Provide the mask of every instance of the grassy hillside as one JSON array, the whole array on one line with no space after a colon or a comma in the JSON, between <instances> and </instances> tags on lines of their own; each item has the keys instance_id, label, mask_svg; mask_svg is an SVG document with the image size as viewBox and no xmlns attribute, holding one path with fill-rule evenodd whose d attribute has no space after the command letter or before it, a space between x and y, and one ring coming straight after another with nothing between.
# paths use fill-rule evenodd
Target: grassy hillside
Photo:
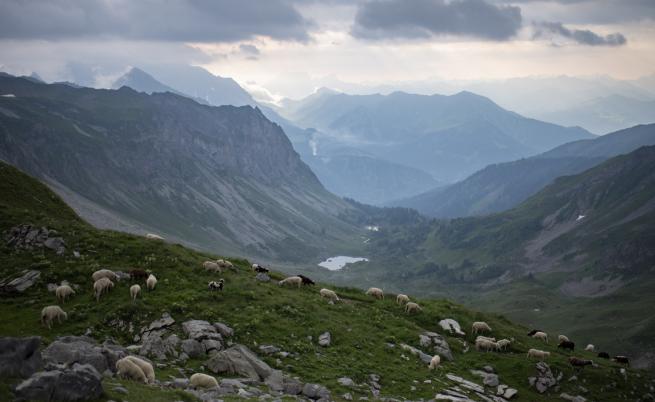
<instances>
[{"instance_id":1,"label":"grassy hillside","mask_svg":"<svg viewBox=\"0 0 655 402\"><path fill-rule=\"evenodd\" d=\"M538 394L528 388L527 377L534 375L534 363L526 360L525 351L531 347L545 348L555 354L549 361L553 370L562 370L567 378L574 373L566 362L567 354L558 352L552 344L544 345L525 336L526 328L512 323L500 315L478 313L446 300L417 300L424 308L420 314L408 316L388 295L385 301L375 301L354 288L334 288L346 302L329 305L317 295L321 284L313 288L293 289L278 287L276 283L257 283L245 259L230 258L238 267L238 272L225 273L226 289L221 295L206 291L206 283L217 276L202 271L200 263L211 256L176 245L115 232L97 230L79 219L62 201L39 182L4 164L0 165L0 230L4 231L18 224L29 223L55 229L64 237L68 248L64 256L59 256L49 250L17 251L2 243L0 250L0 277L11 276L26 268L40 270L40 281L22 295L0 298L0 336L42 335L47 343L59 335L82 334L90 327L99 341L110 335L124 345L130 344L132 335L119 330L112 322L117 319L129 321L138 329L168 312L179 322L192 318L225 322L235 329L235 342L247 345L257 352L256 345L271 344L294 354L295 358L285 358L279 367L273 357L263 357L268 363L306 382L316 382L326 385L336 397L350 390L337 384L337 378L347 375L360 384L372 373L381 375L382 397L433 398L436 392L452 384L444 375L453 373L480 383L480 379L470 375L469 369L492 365L499 373L501 382L518 389L520 400L544 401L552 399L556 393ZM467 329L473 321L484 320L492 326L496 337L517 339L509 353L480 353L472 350L463 354L463 345L457 338L447 337L455 357L454 362L445 362L439 370L431 372L415 357L399 349L400 342L419 347L418 335L425 330L441 332L437 327L438 319L455 318ZM627 381L623 380L616 365L608 361L600 361L600 367L586 370L580 377L590 392L585 396L593 400L622 400L633 392L642 395L650 384L643 375L630 370ZM134 305L128 300L128 284L119 282L114 290L98 303L92 300L90 273L101 267L117 269L149 268L160 278L156 291L146 292ZM82 286L75 297L62 306L70 315L66 322L48 331L39 325L38 318L42 306L56 303L54 295L47 292L45 284L65 280ZM105 383L126 385L130 391L130 401L193 399L183 393L112 379ZM323 348L316 344L317 335L330 330L333 341L331 347ZM2 379L0 387L0 399L9 399L9 387L17 379ZM176 374L176 366L156 370L158 378L166 379L169 374ZM578 394L577 384L563 381L560 391ZM203 361L189 360L185 366L197 369ZM601 391L601 386L616 381L616 388ZM354 391L355 397L371 395L369 390ZM116 398L110 386L105 399ZM72 255L72 250L80 251L80 259ZM579 356L592 357L587 353L575 353Z\"/></svg>"}]
</instances>

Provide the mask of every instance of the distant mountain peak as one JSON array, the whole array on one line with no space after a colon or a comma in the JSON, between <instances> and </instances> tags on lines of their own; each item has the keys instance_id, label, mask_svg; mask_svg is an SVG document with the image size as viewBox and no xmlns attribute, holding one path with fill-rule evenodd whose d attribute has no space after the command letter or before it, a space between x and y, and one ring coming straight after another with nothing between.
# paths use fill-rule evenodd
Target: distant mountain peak
<instances>
[{"instance_id":1,"label":"distant mountain peak","mask_svg":"<svg viewBox=\"0 0 655 402\"><path fill-rule=\"evenodd\" d=\"M143 70L137 67L132 67L129 71L115 81L112 85L112 89L118 89L125 86L140 92L144 92L150 94L158 92L169 92L179 94L181 93L157 80L152 76Z\"/></svg>"}]
</instances>

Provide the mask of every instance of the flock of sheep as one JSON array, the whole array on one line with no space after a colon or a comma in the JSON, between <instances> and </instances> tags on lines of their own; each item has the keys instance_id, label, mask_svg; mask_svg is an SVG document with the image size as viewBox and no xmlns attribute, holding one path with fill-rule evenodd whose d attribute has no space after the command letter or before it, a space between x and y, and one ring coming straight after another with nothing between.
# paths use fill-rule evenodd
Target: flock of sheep
<instances>
[{"instance_id":1,"label":"flock of sheep","mask_svg":"<svg viewBox=\"0 0 655 402\"><path fill-rule=\"evenodd\" d=\"M128 356L115 363L119 376L146 383L154 382L155 376L152 364L135 356ZM472 324L471 334L477 335L474 348L478 351L507 351L514 339L497 339L487 336L493 331L486 322L479 321ZM108 269L100 269L92 274L94 297L99 302L101 297L113 289L115 283L119 278L116 273ZM40 321L49 328L56 319L59 323L67 318L67 313L57 305L51 305L43 308ZM201 264L206 271L214 273L222 273L228 270L236 271L236 267L229 261L221 259L214 261L206 261ZM149 291L155 290L157 279L151 272L139 269L129 271L130 280L144 280ZM285 278L278 282L279 286L301 287L305 285L315 285L314 281L303 275L299 274ZM199 372L190 377L190 385L194 387L213 387L218 385L214 377ZM404 294L397 294L396 303L403 307L407 314L418 313L423 309ZM74 289L65 281L55 291L57 302L62 303L75 294ZM335 304L341 300L335 291L323 287L319 292L319 296L326 299ZM527 351L527 359L536 358L543 360L550 356L550 352L532 348ZM588 365L594 365L593 361L570 356L569 363L574 367L580 369ZM562 334L558 336L558 348L574 350L575 344ZM381 288L371 287L364 293L378 300L384 300L384 292ZM222 278L217 281L210 281L207 286L210 291L223 291L226 282ZM527 335L533 338L548 343L548 335L542 330L532 330ZM131 301L135 302L141 291L140 284L134 284L129 289ZM440 355L434 355L427 368L435 370L441 363ZM270 269L258 264L252 264L252 270L256 273L268 273ZM624 356L616 356L611 360L628 365L630 360ZM598 357L609 359L609 354L600 351ZM595 352L595 345L587 345L586 351Z\"/></svg>"}]
</instances>

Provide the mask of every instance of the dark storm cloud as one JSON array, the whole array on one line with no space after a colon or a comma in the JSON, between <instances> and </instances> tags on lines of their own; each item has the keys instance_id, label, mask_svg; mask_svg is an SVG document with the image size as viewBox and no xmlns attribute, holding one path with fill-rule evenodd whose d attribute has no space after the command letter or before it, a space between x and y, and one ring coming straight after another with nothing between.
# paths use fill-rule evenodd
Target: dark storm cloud
<instances>
[{"instance_id":1,"label":"dark storm cloud","mask_svg":"<svg viewBox=\"0 0 655 402\"><path fill-rule=\"evenodd\" d=\"M409 38L429 38L434 36L449 35L472 37L501 41L511 39L521 27L522 21L521 11L519 7L504 5L494 5L481 0L416 0L412 1L396 0L375 0L363 3L358 7L354 24L351 30L353 36L366 39Z\"/></svg>"},{"instance_id":2,"label":"dark storm cloud","mask_svg":"<svg viewBox=\"0 0 655 402\"><path fill-rule=\"evenodd\" d=\"M589 30L570 29L565 27L562 23L556 22L542 22L536 24L535 38L552 37L557 35L566 38L571 39L580 44L592 46L618 46L625 45L627 42L625 36L620 33L615 33L604 36L600 35Z\"/></svg>"},{"instance_id":3,"label":"dark storm cloud","mask_svg":"<svg viewBox=\"0 0 655 402\"><path fill-rule=\"evenodd\" d=\"M84 38L99 38L103 37L139 40L213 42L229 42L247 39L260 35L282 40L308 41L307 29L313 25L301 16L290 1L282 0L184 0L168 1L146 0L82 0L2 0L0 4L0 38L58 40Z\"/></svg>"}]
</instances>

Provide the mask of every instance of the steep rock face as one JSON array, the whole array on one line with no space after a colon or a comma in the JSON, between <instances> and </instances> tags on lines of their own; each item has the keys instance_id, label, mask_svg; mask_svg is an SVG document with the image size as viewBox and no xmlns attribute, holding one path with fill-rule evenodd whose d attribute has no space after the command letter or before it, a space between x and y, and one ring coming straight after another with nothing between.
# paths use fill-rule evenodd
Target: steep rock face
<instances>
[{"instance_id":1,"label":"steep rock face","mask_svg":"<svg viewBox=\"0 0 655 402\"><path fill-rule=\"evenodd\" d=\"M13 93L15 98L3 98L0 105L0 157L47 182L77 208L87 219L100 226L115 227L117 222L126 221L136 225L137 230L153 229L173 239L209 249L227 252L242 251L280 259L304 259L326 245L326 240L354 234L354 229L334 217L348 206L324 189L309 168L302 162L279 126L267 120L259 110L248 107L208 107L174 94L142 94L125 87L117 91L78 89L60 85L45 85L11 77L0 77L0 93ZM93 219L99 210L104 212L103 219ZM307 244L291 249L288 244Z\"/></svg>"}]
</instances>

